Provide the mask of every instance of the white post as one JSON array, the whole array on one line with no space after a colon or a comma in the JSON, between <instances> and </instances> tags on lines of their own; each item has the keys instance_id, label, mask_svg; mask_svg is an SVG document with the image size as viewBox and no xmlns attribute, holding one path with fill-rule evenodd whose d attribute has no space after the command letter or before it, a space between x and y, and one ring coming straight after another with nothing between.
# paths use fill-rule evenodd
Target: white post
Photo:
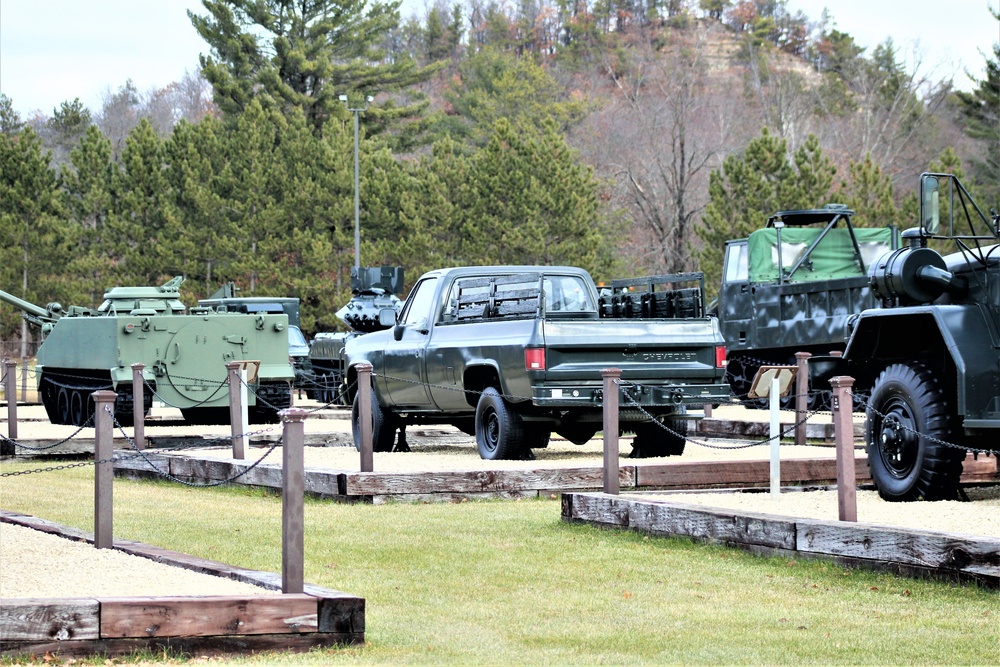
<instances>
[{"instance_id":1,"label":"white post","mask_svg":"<svg viewBox=\"0 0 1000 667\"><path fill-rule=\"evenodd\" d=\"M780 495L780 461L779 457L780 439L780 380L776 373L769 388L770 412L770 490L772 498Z\"/></svg>"},{"instance_id":2,"label":"white post","mask_svg":"<svg viewBox=\"0 0 1000 667\"><path fill-rule=\"evenodd\" d=\"M246 366L242 366L239 372L240 382L240 388L241 420L240 424L241 428L240 434L244 434L244 440L245 446L249 446L248 440L245 434L249 433L248 402L248 393L247 380L248 376Z\"/></svg>"}]
</instances>

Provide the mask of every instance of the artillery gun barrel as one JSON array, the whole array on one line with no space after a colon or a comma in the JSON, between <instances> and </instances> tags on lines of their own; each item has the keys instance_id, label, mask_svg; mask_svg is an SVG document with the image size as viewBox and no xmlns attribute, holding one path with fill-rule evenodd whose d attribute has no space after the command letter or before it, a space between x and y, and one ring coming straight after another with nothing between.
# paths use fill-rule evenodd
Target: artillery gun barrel
<instances>
[{"instance_id":1,"label":"artillery gun barrel","mask_svg":"<svg viewBox=\"0 0 1000 667\"><path fill-rule=\"evenodd\" d=\"M0 289L0 301L3 301L33 316L47 320L54 320L53 314L46 309L16 297Z\"/></svg>"}]
</instances>

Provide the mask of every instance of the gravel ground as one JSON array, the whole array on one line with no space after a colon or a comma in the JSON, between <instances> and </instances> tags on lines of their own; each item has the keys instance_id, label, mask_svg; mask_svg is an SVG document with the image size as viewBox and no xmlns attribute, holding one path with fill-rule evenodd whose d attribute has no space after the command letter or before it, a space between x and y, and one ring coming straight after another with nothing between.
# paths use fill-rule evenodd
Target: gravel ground
<instances>
[{"instance_id":1,"label":"gravel ground","mask_svg":"<svg viewBox=\"0 0 1000 667\"><path fill-rule=\"evenodd\" d=\"M275 593L260 587L159 563L111 549L96 549L91 545L17 525L0 522L0 598L44 598L142 596L266 595Z\"/></svg>"},{"instance_id":2,"label":"gravel ground","mask_svg":"<svg viewBox=\"0 0 1000 667\"><path fill-rule=\"evenodd\" d=\"M237 594L267 594L264 589L161 564L7 524L0 524L0 597L48 597ZM602 465L602 445L599 439L580 447L555 438L547 449L536 451L536 461L483 462L478 456L473 438L449 427L411 428L408 434L413 452L374 454L375 471L526 469L541 465L564 467ZM987 489L969 489L969 495L976 502L886 503L872 491L858 491L858 520L865 523L1000 538L1000 486ZM792 517L837 520L837 501L835 491L785 492L776 500L767 493L735 493L637 494L642 497ZM705 440L701 446L690 441L680 461L743 460L768 459L768 446L733 449L734 441ZM352 446L309 447L304 450L306 467L342 470L359 470L359 456ZM306 433L337 433L339 443L350 429L346 411L336 410L306 420ZM181 434L228 435L229 427L148 426L147 435L177 435ZM835 457L833 446L784 446L780 449L782 458ZM70 427L53 427L45 422L21 424L20 437L60 437L52 431L75 430ZM717 409L716 417L767 421L767 411L745 411L741 408ZM231 458L228 446L197 450L200 457ZM622 464L644 464L641 460L628 459L629 438L621 439ZM255 461L266 451L258 445L248 449L247 461ZM277 449L265 460L280 463L281 451Z\"/></svg>"}]
</instances>

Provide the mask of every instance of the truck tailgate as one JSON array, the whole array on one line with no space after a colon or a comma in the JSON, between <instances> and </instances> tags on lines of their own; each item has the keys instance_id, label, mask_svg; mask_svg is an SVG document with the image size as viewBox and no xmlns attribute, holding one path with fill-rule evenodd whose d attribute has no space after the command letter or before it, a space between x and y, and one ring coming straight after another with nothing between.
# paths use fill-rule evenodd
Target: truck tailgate
<instances>
[{"instance_id":1,"label":"truck tailgate","mask_svg":"<svg viewBox=\"0 0 1000 667\"><path fill-rule=\"evenodd\" d=\"M716 367L716 346L724 345L715 318L661 321L628 319L576 320L547 320L543 323L546 352L546 368L544 379L548 381L574 381L599 379L601 368L620 367L623 379L635 381L713 382L721 378L724 370Z\"/></svg>"}]
</instances>

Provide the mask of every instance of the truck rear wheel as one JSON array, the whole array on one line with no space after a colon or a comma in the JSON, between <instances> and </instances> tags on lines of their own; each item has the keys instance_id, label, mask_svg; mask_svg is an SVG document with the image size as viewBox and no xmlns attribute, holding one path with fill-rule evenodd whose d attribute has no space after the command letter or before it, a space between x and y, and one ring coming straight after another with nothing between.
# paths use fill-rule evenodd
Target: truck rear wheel
<instances>
[{"instance_id":1,"label":"truck rear wheel","mask_svg":"<svg viewBox=\"0 0 1000 667\"><path fill-rule=\"evenodd\" d=\"M388 452L392 451L396 431L398 427L398 421L396 417L391 411L383 409L379 404L374 390L371 390L372 442L374 452ZM357 450L361 450L361 434L359 392L354 398L351 415L353 439Z\"/></svg>"},{"instance_id":2,"label":"truck rear wheel","mask_svg":"<svg viewBox=\"0 0 1000 667\"><path fill-rule=\"evenodd\" d=\"M475 425L477 447L483 460L519 459L524 451L525 437L523 422L520 416L514 411L494 387L488 387L482 392L477 405Z\"/></svg>"},{"instance_id":3,"label":"truck rear wheel","mask_svg":"<svg viewBox=\"0 0 1000 667\"><path fill-rule=\"evenodd\" d=\"M635 434L633 441L633 448L629 458L642 458L672 456L679 456L683 454L685 447L688 430L688 420L667 420L662 425L658 422L648 422L634 425L633 430Z\"/></svg>"},{"instance_id":4,"label":"truck rear wheel","mask_svg":"<svg viewBox=\"0 0 1000 667\"><path fill-rule=\"evenodd\" d=\"M868 406L866 424L866 445L870 474L880 496L887 501L940 500L956 498L965 451L938 441L954 442L954 424L939 380L934 373L920 362L911 361L906 363L889 365L879 376L875 383Z\"/></svg>"}]
</instances>

